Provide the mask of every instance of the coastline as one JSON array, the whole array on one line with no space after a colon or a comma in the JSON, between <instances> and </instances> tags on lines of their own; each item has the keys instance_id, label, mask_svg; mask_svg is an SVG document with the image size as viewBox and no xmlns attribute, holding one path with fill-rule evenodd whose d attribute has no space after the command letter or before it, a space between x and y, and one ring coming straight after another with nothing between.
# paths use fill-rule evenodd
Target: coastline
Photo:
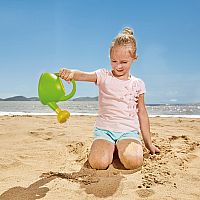
<instances>
[{"instance_id":1,"label":"coastline","mask_svg":"<svg viewBox=\"0 0 200 200\"><path fill-rule=\"evenodd\" d=\"M26 112L0 112L0 116L56 116L56 113L55 112L47 113L42 113ZM192 118L196 119L200 118L200 115L190 115L192 114L184 115L179 115L175 114L169 115L170 114L162 115L164 114L156 115L150 114L149 117L152 118L158 117L165 118ZM70 113L71 116L97 116L97 114L95 113Z\"/></svg>"}]
</instances>

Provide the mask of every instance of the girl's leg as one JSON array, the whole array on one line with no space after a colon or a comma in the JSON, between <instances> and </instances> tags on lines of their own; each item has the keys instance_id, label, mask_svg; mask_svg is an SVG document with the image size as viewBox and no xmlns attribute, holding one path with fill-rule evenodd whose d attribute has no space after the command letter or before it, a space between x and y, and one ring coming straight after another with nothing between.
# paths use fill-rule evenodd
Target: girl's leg
<instances>
[{"instance_id":1,"label":"girl's leg","mask_svg":"<svg viewBox=\"0 0 200 200\"><path fill-rule=\"evenodd\" d=\"M125 139L117 142L116 146L118 151L118 155L121 162L127 170L128 169L135 169L141 167L143 164L143 149L141 144L135 140L129 139Z\"/></svg>"},{"instance_id":2,"label":"girl's leg","mask_svg":"<svg viewBox=\"0 0 200 200\"><path fill-rule=\"evenodd\" d=\"M88 160L92 168L97 169L105 169L112 163L114 150L115 150L115 145L112 143L102 139L98 139L94 141L91 147L91 148Z\"/></svg>"}]
</instances>

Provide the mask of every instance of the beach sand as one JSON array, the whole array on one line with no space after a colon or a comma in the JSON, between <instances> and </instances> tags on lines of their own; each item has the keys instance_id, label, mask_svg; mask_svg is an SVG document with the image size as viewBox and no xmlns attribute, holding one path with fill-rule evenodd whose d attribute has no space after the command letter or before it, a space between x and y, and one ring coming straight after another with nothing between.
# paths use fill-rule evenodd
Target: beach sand
<instances>
[{"instance_id":1,"label":"beach sand","mask_svg":"<svg viewBox=\"0 0 200 200\"><path fill-rule=\"evenodd\" d=\"M97 170L91 169L87 161L88 153L93 139L92 132L95 120L95 116L71 116L70 120L64 124L58 124L55 116L2 116L0 119L0 200L32 200L39 199L52 200L105 199L130 200L128 199L174 200L193 200L200 199L200 119L174 118L150 118L152 138L154 143L161 149L161 153L156 155L150 155L144 146L144 165L141 169L135 170L125 170L121 164L115 153L113 164L106 170Z\"/></svg>"}]
</instances>

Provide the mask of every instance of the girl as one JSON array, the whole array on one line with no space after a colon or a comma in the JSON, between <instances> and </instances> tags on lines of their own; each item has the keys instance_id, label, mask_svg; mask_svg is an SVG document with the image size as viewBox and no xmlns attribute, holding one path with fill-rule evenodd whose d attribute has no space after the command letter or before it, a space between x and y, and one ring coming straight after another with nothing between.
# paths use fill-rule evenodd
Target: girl
<instances>
[{"instance_id":1,"label":"girl","mask_svg":"<svg viewBox=\"0 0 200 200\"><path fill-rule=\"evenodd\" d=\"M145 107L144 100L145 86L142 80L131 75L130 72L132 64L137 60L136 49L136 42L131 28L124 28L121 33L117 35L111 43L110 52L110 59L112 70L100 69L93 72L86 72L68 69L61 69L59 74L61 78L69 82L73 79L77 81L85 81L94 82L99 88L99 110L94 131L94 140L90 152L88 160L92 168L99 169L106 169L112 162L115 149L117 149L119 158L126 169L135 169L142 166L143 162L143 150L139 134L141 131L146 148L153 154L160 150L152 144L150 133L150 128L148 115Z\"/></svg>"}]
</instances>

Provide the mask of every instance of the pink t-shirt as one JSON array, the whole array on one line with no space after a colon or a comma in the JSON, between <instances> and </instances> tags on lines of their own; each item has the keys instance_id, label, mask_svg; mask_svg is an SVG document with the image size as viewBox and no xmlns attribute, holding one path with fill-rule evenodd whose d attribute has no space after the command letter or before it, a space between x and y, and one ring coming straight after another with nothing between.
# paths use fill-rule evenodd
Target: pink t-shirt
<instances>
[{"instance_id":1,"label":"pink t-shirt","mask_svg":"<svg viewBox=\"0 0 200 200\"><path fill-rule=\"evenodd\" d=\"M145 93L146 91L144 82L140 79L133 76L128 80L120 80L113 76L112 72L105 69L100 69L96 71L97 79L96 83L99 88L99 108L98 115L96 121L96 127L99 128L117 132L121 132L136 131L140 132L140 126L137 113L138 111L137 106L137 102L139 95Z\"/></svg>"}]
</instances>

